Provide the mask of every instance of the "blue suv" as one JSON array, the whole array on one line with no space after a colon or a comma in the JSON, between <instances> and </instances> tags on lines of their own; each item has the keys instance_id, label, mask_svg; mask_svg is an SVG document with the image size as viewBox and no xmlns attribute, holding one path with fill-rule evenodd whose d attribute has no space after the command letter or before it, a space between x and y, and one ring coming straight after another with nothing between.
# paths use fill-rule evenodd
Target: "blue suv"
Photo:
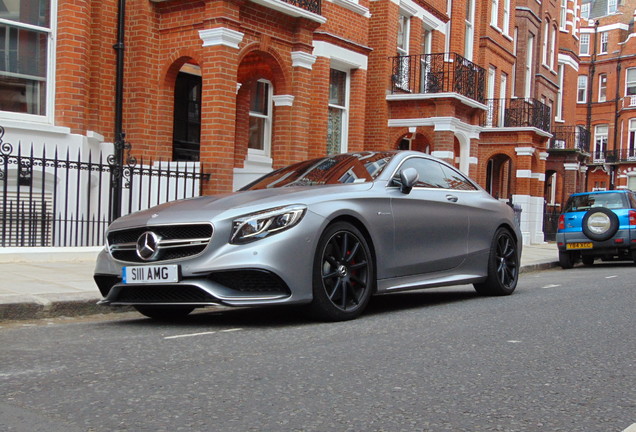
<instances>
[{"instance_id":1,"label":"blue suv","mask_svg":"<svg viewBox=\"0 0 636 432\"><path fill-rule=\"evenodd\" d=\"M592 265L596 257L605 260L636 260L636 195L630 190L612 190L578 193L571 195L566 204L564 211L560 216L558 224L557 239L560 266L564 269L569 269L580 260L586 265Z\"/></svg>"}]
</instances>

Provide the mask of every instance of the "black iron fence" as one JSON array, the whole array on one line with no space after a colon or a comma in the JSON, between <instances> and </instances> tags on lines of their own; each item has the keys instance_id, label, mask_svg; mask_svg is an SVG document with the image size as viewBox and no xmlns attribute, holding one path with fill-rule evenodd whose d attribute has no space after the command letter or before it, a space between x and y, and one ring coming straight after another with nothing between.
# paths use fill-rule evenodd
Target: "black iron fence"
<instances>
[{"instance_id":1,"label":"black iron fence","mask_svg":"<svg viewBox=\"0 0 636 432\"><path fill-rule=\"evenodd\" d=\"M397 94L413 93L420 94L430 94L452 92L457 93L479 102L484 103L484 94L486 73L484 69L456 53L438 53L434 54L425 54L391 57L392 66L391 85L390 93Z\"/></svg>"},{"instance_id":2,"label":"black iron fence","mask_svg":"<svg viewBox=\"0 0 636 432\"><path fill-rule=\"evenodd\" d=\"M592 152L592 158L591 163L636 163L636 148L624 148L622 149L610 150L604 151L600 150L596 150Z\"/></svg>"},{"instance_id":3,"label":"black iron fence","mask_svg":"<svg viewBox=\"0 0 636 432\"><path fill-rule=\"evenodd\" d=\"M282 0L285 2L303 9L316 14L321 14L321 0Z\"/></svg>"},{"instance_id":4,"label":"black iron fence","mask_svg":"<svg viewBox=\"0 0 636 432\"><path fill-rule=\"evenodd\" d=\"M546 132L550 132L551 120L550 108L538 100L531 98L511 98L509 99L487 99L485 102L488 108L482 115L481 126L486 127L534 127Z\"/></svg>"},{"instance_id":5,"label":"black iron fence","mask_svg":"<svg viewBox=\"0 0 636 432\"><path fill-rule=\"evenodd\" d=\"M122 167L115 167L106 155L101 153L95 158L91 152L86 153L65 151L61 156L56 148L51 154L44 148L36 150L33 144L25 152L20 144L15 149L12 144L3 142L4 129L0 126L0 247L23 246L98 246L104 244L104 232L109 223L113 200L114 175L122 175L122 215L144 209L160 203L199 195L202 181L209 179L209 175L202 174L199 162L190 162L134 161Z\"/></svg>"},{"instance_id":6,"label":"black iron fence","mask_svg":"<svg viewBox=\"0 0 636 432\"><path fill-rule=\"evenodd\" d=\"M590 133L584 126L578 125L576 126L558 126L554 127L552 132L553 136L550 142L550 149L573 149L588 153L589 152L590 138Z\"/></svg>"}]
</instances>

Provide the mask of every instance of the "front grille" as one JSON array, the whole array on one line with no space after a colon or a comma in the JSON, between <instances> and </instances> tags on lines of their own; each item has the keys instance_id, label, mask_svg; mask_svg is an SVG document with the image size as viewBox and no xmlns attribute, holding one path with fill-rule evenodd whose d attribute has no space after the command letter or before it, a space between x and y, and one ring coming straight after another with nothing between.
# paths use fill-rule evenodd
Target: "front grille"
<instances>
[{"instance_id":1,"label":"front grille","mask_svg":"<svg viewBox=\"0 0 636 432\"><path fill-rule=\"evenodd\" d=\"M115 259L122 261L136 263L155 262L182 259L200 254L210 242L213 232L212 226L208 224L185 224L183 225L174 225L139 227L109 232L107 238L110 252ZM157 252L151 259L144 260L137 253L137 242L140 236L149 231L153 232L158 237Z\"/></svg>"},{"instance_id":2,"label":"front grille","mask_svg":"<svg viewBox=\"0 0 636 432\"><path fill-rule=\"evenodd\" d=\"M127 286L123 287L115 298L109 300L115 303L119 302L124 303L204 303L217 302L219 301L206 292L195 286L187 285L169 286L153 285L151 286Z\"/></svg>"},{"instance_id":3,"label":"front grille","mask_svg":"<svg viewBox=\"0 0 636 432\"><path fill-rule=\"evenodd\" d=\"M290 290L282 279L273 273L261 270L238 270L234 271L217 272L209 274L208 278L213 281L223 285L231 289L244 293L271 293L290 294Z\"/></svg>"}]
</instances>

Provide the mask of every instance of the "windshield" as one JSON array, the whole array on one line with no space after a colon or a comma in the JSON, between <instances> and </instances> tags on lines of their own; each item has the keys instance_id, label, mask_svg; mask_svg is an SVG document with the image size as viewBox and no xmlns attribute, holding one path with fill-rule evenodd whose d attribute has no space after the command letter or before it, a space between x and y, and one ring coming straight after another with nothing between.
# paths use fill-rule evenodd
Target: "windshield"
<instances>
[{"instance_id":1,"label":"windshield","mask_svg":"<svg viewBox=\"0 0 636 432\"><path fill-rule=\"evenodd\" d=\"M332 184L363 183L372 181L379 175L396 152L361 152L359 153L341 154L302 162L277 170L262 177L241 189L241 191L295 186L314 186Z\"/></svg>"},{"instance_id":2,"label":"windshield","mask_svg":"<svg viewBox=\"0 0 636 432\"><path fill-rule=\"evenodd\" d=\"M566 205L565 212L587 211L591 208L600 207L604 207L610 209L615 209L626 208L626 203L624 199L625 194L621 193L598 193L596 194L590 194L574 196L570 197Z\"/></svg>"}]
</instances>

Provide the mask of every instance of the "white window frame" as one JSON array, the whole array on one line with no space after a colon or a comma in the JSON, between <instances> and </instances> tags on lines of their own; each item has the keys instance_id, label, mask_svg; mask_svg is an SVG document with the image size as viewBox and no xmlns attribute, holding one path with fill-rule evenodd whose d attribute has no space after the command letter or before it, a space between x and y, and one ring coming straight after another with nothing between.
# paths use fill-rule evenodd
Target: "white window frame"
<instances>
[{"instance_id":1,"label":"white window frame","mask_svg":"<svg viewBox=\"0 0 636 432\"><path fill-rule=\"evenodd\" d=\"M567 28L567 0L561 0L560 7L560 20L559 27L560 29L565 31Z\"/></svg>"},{"instance_id":2,"label":"white window frame","mask_svg":"<svg viewBox=\"0 0 636 432\"><path fill-rule=\"evenodd\" d=\"M589 19L591 6L591 3L587 2L589 3L582 3L581 8L581 18L585 19Z\"/></svg>"},{"instance_id":3,"label":"white window frame","mask_svg":"<svg viewBox=\"0 0 636 432\"><path fill-rule=\"evenodd\" d=\"M628 160L636 160L636 118L629 120L628 131L628 149L627 147L628 153Z\"/></svg>"},{"instance_id":4,"label":"white window frame","mask_svg":"<svg viewBox=\"0 0 636 432\"><path fill-rule=\"evenodd\" d=\"M606 102L607 98L607 74L599 74L598 95L598 102Z\"/></svg>"},{"instance_id":5,"label":"white window frame","mask_svg":"<svg viewBox=\"0 0 636 432\"><path fill-rule=\"evenodd\" d=\"M328 109L335 109L340 111L342 116L341 123L341 139L339 145L339 150L335 153L344 153L348 151L348 142L350 98L350 84L351 74L349 69L340 68L332 64L330 68L330 75L332 69L340 72L345 73L345 90L344 105L340 105L329 103L328 105ZM330 142L330 136L326 141ZM328 148L325 148L325 152L327 152Z\"/></svg>"},{"instance_id":6,"label":"white window frame","mask_svg":"<svg viewBox=\"0 0 636 432\"><path fill-rule=\"evenodd\" d=\"M542 44L542 64L547 67L548 67L548 49L549 41L550 27L549 20L546 20L544 23L543 39Z\"/></svg>"},{"instance_id":7,"label":"white window frame","mask_svg":"<svg viewBox=\"0 0 636 432\"><path fill-rule=\"evenodd\" d=\"M55 97L55 87L56 65L55 61L56 45L57 23L57 0L49 0L50 9L49 24L49 28L22 23L18 21L2 18L0 18L0 23L12 28L43 33L47 35L47 43L45 89L44 115L33 114L10 111L0 111L0 119L4 119L54 125ZM16 76L16 74L7 73L7 76Z\"/></svg>"},{"instance_id":8,"label":"white window frame","mask_svg":"<svg viewBox=\"0 0 636 432\"><path fill-rule=\"evenodd\" d=\"M580 35L579 46L579 54L589 56L590 54L590 34L588 33L583 33Z\"/></svg>"},{"instance_id":9,"label":"white window frame","mask_svg":"<svg viewBox=\"0 0 636 432\"><path fill-rule=\"evenodd\" d=\"M466 6L465 29L464 52L464 56L467 60L472 61L474 52L475 14L475 0L467 0Z\"/></svg>"},{"instance_id":10,"label":"white window frame","mask_svg":"<svg viewBox=\"0 0 636 432\"><path fill-rule=\"evenodd\" d=\"M577 81L577 103L587 103L587 97L588 89L587 91L588 83L588 75L579 75Z\"/></svg>"},{"instance_id":11,"label":"white window frame","mask_svg":"<svg viewBox=\"0 0 636 432\"><path fill-rule=\"evenodd\" d=\"M617 12L617 0L608 0L607 5L607 15L612 14Z\"/></svg>"},{"instance_id":12,"label":"white window frame","mask_svg":"<svg viewBox=\"0 0 636 432\"><path fill-rule=\"evenodd\" d=\"M499 109L498 127L503 127L505 119L505 110L507 95L507 85L508 75L502 72L500 80Z\"/></svg>"},{"instance_id":13,"label":"white window frame","mask_svg":"<svg viewBox=\"0 0 636 432\"><path fill-rule=\"evenodd\" d=\"M625 87L625 96L636 96L636 67L634 68L626 68Z\"/></svg>"},{"instance_id":14,"label":"white window frame","mask_svg":"<svg viewBox=\"0 0 636 432\"><path fill-rule=\"evenodd\" d=\"M267 114L263 114L258 112L255 112L250 109L249 113L249 117L259 118L264 119L263 132L263 149L257 149L248 147L248 156L260 156L270 158L271 156L272 127L273 119L273 85L269 80L263 79L259 79L258 82L265 83L267 86Z\"/></svg>"},{"instance_id":15,"label":"white window frame","mask_svg":"<svg viewBox=\"0 0 636 432\"><path fill-rule=\"evenodd\" d=\"M490 25L498 29L499 9L499 0L491 0L491 16Z\"/></svg>"},{"instance_id":16,"label":"white window frame","mask_svg":"<svg viewBox=\"0 0 636 432\"><path fill-rule=\"evenodd\" d=\"M560 63L558 66L558 72L557 70L559 85L558 83L557 97L556 104L555 117L554 116L555 121L559 122L563 121L563 91L564 81L565 65Z\"/></svg>"},{"instance_id":17,"label":"white window frame","mask_svg":"<svg viewBox=\"0 0 636 432\"><path fill-rule=\"evenodd\" d=\"M512 83L511 96L516 98L517 87L516 83L517 73L517 64L516 60L517 56L517 51L518 31L518 27L515 26L513 33L513 57L515 60L512 66L512 75L511 79Z\"/></svg>"},{"instance_id":18,"label":"white window frame","mask_svg":"<svg viewBox=\"0 0 636 432\"><path fill-rule=\"evenodd\" d=\"M554 70L554 66L555 54L556 46L557 30L556 25L552 25L551 35L551 39L549 49L549 58L548 63L550 70Z\"/></svg>"},{"instance_id":19,"label":"white window frame","mask_svg":"<svg viewBox=\"0 0 636 432\"><path fill-rule=\"evenodd\" d=\"M597 155L601 157L595 159L605 159L605 152L607 152L607 148L609 135L609 124L600 124L595 126L594 139L594 156Z\"/></svg>"},{"instance_id":20,"label":"white window frame","mask_svg":"<svg viewBox=\"0 0 636 432\"><path fill-rule=\"evenodd\" d=\"M528 33L528 38L526 42L527 47L526 54L525 75L524 98L531 98L531 93L533 73L533 62L534 54L533 56L534 46L534 41L535 37L532 33Z\"/></svg>"},{"instance_id":21,"label":"white window frame","mask_svg":"<svg viewBox=\"0 0 636 432\"><path fill-rule=\"evenodd\" d=\"M401 56L405 56L409 55L410 31L410 16L400 12L399 18L398 27L397 54Z\"/></svg>"},{"instance_id":22,"label":"white window frame","mask_svg":"<svg viewBox=\"0 0 636 432\"><path fill-rule=\"evenodd\" d=\"M609 51L608 50L609 32L605 31L607 32L601 32L600 35L600 39L599 54L605 54Z\"/></svg>"},{"instance_id":23,"label":"white window frame","mask_svg":"<svg viewBox=\"0 0 636 432\"><path fill-rule=\"evenodd\" d=\"M504 0L503 9L503 21L502 26L503 34L507 36L509 36L510 32L510 0Z\"/></svg>"}]
</instances>

